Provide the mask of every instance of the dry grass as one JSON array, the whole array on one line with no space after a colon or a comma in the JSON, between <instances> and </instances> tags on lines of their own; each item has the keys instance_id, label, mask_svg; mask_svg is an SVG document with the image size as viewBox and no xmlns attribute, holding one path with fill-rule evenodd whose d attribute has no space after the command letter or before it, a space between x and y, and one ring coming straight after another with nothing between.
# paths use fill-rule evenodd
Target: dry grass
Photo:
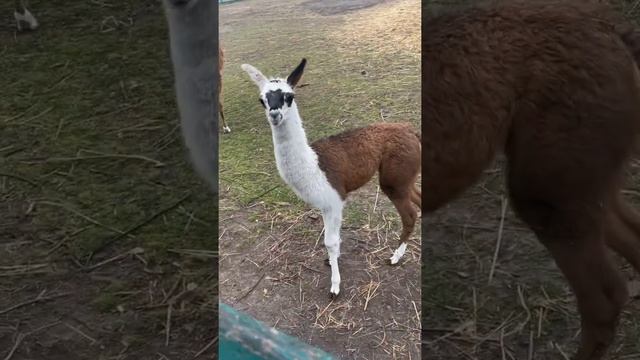
<instances>
[{"instance_id":1,"label":"dry grass","mask_svg":"<svg viewBox=\"0 0 640 360\"><path fill-rule=\"evenodd\" d=\"M416 229L400 267L391 267L387 261L397 246L400 223L391 203L380 192L375 179L352 197L345 212L340 263L342 282L340 298L329 299L329 267L324 264L326 256L322 238L322 221L319 213L306 207L282 182L277 173L273 156L270 131L257 101L255 87L238 67L242 63L254 64L267 75L285 75L304 56L309 62L297 96L307 134L311 140L357 126L380 121L409 121L420 127L420 66L414 47L400 47L393 53L387 52L377 37L366 29L367 22L386 34L405 33L410 40L419 35L419 22L397 24L382 19L382 12L417 14L420 8L419 1L391 1L346 13L334 2L305 2L241 1L221 8L222 42L228 59L224 73L225 104L232 133L221 138L220 292L222 300L281 330L343 358L356 359L419 359L419 296L420 229ZM287 31L282 31L281 17L287 13ZM372 1L363 1L361 5L371 5Z\"/></svg>"},{"instance_id":2,"label":"dry grass","mask_svg":"<svg viewBox=\"0 0 640 360\"><path fill-rule=\"evenodd\" d=\"M459 199L437 213L425 218L423 227L430 230L423 240L426 244L424 257L422 306L426 325L423 331L423 353L434 359L569 359L578 345L580 321L576 309L574 297L561 274L545 249L511 211L506 200L501 160L486 172L482 180ZM639 307L636 299L628 304L622 316L617 340L611 351L611 359L640 359L640 350L637 339L640 335ZM428 12L470 3L474 1L432 1L426 6ZM629 288L637 295L637 276L627 263L618 259L620 265L629 281ZM630 187L625 192L631 201L638 204L638 193L635 189L640 183L640 176L631 175ZM636 13L635 0L621 5L631 17ZM631 172L636 175L640 169L636 161Z\"/></svg>"},{"instance_id":3,"label":"dry grass","mask_svg":"<svg viewBox=\"0 0 640 360\"><path fill-rule=\"evenodd\" d=\"M418 233L413 237L401 267L394 268L388 265L388 258L397 244L397 219L389 219L393 213L388 204L367 215L377 227L370 227L365 224L346 227L343 233L343 254L340 261L343 278L341 297L333 300L328 298L329 269L324 263L326 252L322 243L322 223L317 212L283 214L281 207L270 211L271 206L260 204L247 211L225 209L236 219L221 220L221 226L226 230L221 239L221 295L224 300L285 331L342 356L358 352L360 358L385 358L386 354L400 357L417 356L420 326L419 310L416 305L420 292L417 274L420 257ZM343 341L335 340L334 333L342 334ZM389 311L388 315L380 315L380 311ZM409 276L406 271L415 271Z\"/></svg>"},{"instance_id":4,"label":"dry grass","mask_svg":"<svg viewBox=\"0 0 640 360\"><path fill-rule=\"evenodd\" d=\"M211 340L215 338L217 278L215 271L217 217L214 200L187 162L178 127L164 16L156 1L136 0L116 5L112 2L33 1L29 3L42 25L35 33L15 34L12 27L12 2L0 3L0 16L7 27L0 34L0 68L8 69L0 79L4 99L0 104L0 255L0 359L46 358L112 358L191 358L204 348L199 357L212 356Z\"/></svg>"},{"instance_id":5,"label":"dry grass","mask_svg":"<svg viewBox=\"0 0 640 360\"><path fill-rule=\"evenodd\" d=\"M358 12L345 15L345 23L341 26L335 28L329 34L330 39L339 43L343 47L353 51L371 51L388 55L399 54L413 56L419 60L421 53L421 33L417 31L407 31L407 29L421 29L421 7L416 5L415 1L409 0L402 0L382 4Z\"/></svg>"}]
</instances>

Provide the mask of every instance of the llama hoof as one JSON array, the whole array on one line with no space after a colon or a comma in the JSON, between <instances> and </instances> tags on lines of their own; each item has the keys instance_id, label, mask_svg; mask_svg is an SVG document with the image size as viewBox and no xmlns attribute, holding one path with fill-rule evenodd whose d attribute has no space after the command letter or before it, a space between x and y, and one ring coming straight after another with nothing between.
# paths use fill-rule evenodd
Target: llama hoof
<instances>
[{"instance_id":1,"label":"llama hoof","mask_svg":"<svg viewBox=\"0 0 640 360\"><path fill-rule=\"evenodd\" d=\"M399 263L400 260L403 256L406 250L406 243L402 243L394 252L393 256L390 259L390 261L391 265L395 265Z\"/></svg>"},{"instance_id":2,"label":"llama hoof","mask_svg":"<svg viewBox=\"0 0 640 360\"><path fill-rule=\"evenodd\" d=\"M39 25L37 19L26 9L24 9L24 13L21 14L14 10L14 18L16 22L16 26L18 31L33 30L37 29L38 25Z\"/></svg>"},{"instance_id":3,"label":"llama hoof","mask_svg":"<svg viewBox=\"0 0 640 360\"><path fill-rule=\"evenodd\" d=\"M329 296L331 300L337 299L339 294L339 289L333 289L333 286L332 289L330 291Z\"/></svg>"},{"instance_id":4,"label":"llama hoof","mask_svg":"<svg viewBox=\"0 0 640 360\"><path fill-rule=\"evenodd\" d=\"M223 129L223 133L231 133L231 131L230 127L226 126L224 126Z\"/></svg>"}]
</instances>

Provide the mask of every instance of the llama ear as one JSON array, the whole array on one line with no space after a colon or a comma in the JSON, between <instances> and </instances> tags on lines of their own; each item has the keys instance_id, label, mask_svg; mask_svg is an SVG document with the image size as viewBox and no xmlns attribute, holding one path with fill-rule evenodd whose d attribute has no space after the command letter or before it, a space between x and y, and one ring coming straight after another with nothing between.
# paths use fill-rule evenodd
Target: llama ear
<instances>
[{"instance_id":1,"label":"llama ear","mask_svg":"<svg viewBox=\"0 0 640 360\"><path fill-rule=\"evenodd\" d=\"M242 64L241 67L247 73L257 86L261 88L264 83L267 82L267 78L256 68L251 65L247 64Z\"/></svg>"},{"instance_id":2,"label":"llama ear","mask_svg":"<svg viewBox=\"0 0 640 360\"><path fill-rule=\"evenodd\" d=\"M287 78L287 82L292 88L295 87L301 78L306 64L306 58L303 58L300 63Z\"/></svg>"}]
</instances>

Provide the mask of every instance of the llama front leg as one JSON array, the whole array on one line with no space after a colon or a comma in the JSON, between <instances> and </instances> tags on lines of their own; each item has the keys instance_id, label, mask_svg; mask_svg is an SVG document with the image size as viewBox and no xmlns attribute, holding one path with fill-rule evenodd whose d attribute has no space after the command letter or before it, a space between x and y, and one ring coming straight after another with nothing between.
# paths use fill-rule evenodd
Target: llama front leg
<instances>
[{"instance_id":1,"label":"llama front leg","mask_svg":"<svg viewBox=\"0 0 640 360\"><path fill-rule=\"evenodd\" d=\"M37 19L33 15L27 8L27 4L25 0L16 0L15 3L14 17L16 22L16 26L18 31L27 30L34 30L39 26ZM25 29L23 25L27 27Z\"/></svg>"},{"instance_id":2,"label":"llama front leg","mask_svg":"<svg viewBox=\"0 0 640 360\"><path fill-rule=\"evenodd\" d=\"M331 283L330 294L333 296L337 296L340 291L340 284L341 280L338 263L338 259L340 255L340 233L342 217L342 208L332 209L323 212L323 219L325 231L324 238L324 243L328 253L329 264L331 269Z\"/></svg>"}]
</instances>

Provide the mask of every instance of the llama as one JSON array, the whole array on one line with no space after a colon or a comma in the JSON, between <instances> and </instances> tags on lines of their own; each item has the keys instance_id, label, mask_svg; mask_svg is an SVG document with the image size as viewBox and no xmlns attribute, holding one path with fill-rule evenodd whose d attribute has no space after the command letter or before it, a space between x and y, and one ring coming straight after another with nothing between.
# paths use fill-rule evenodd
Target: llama
<instances>
[{"instance_id":1,"label":"llama","mask_svg":"<svg viewBox=\"0 0 640 360\"><path fill-rule=\"evenodd\" d=\"M610 258L609 249L621 255L640 272L640 216L620 195L623 172L632 153L640 126L640 92L638 67L640 38L632 27L605 5L580 1L548 2L517 2L489 5L438 16L424 21L422 97L425 140L422 161L427 214L441 208L477 180L499 152L506 154L508 192L516 214L528 225L552 256L573 290L581 318L581 342L574 359L583 360L602 359L613 340L622 308L628 299L626 283Z\"/></svg>"},{"instance_id":2,"label":"llama","mask_svg":"<svg viewBox=\"0 0 640 360\"><path fill-rule=\"evenodd\" d=\"M223 105L222 101L223 97L222 92L222 73L224 61L224 54L223 50L221 46L219 46L218 69L219 80L218 87L218 91L217 93L219 105L219 111L222 127L224 133L230 133L231 131L230 127L226 123L223 110Z\"/></svg>"},{"instance_id":3,"label":"llama","mask_svg":"<svg viewBox=\"0 0 640 360\"><path fill-rule=\"evenodd\" d=\"M340 253L340 234L343 209L347 194L366 184L377 171L379 175L381 188L395 206L402 220L400 244L389 261L396 265L405 253L408 239L413 230L417 217L417 211L414 206L421 207L421 194L415 183L420 171L421 151L420 136L409 124L397 123L382 123L347 131L309 144L305 133L295 99L294 89L302 76L306 63L304 58L286 80L278 78L267 79L257 68L247 64L241 66L260 89L260 102L264 108L272 133L276 163L280 176L299 198L321 211L324 225L324 243L327 250L331 274L330 296L339 295L341 279L338 264Z\"/></svg>"},{"instance_id":4,"label":"llama","mask_svg":"<svg viewBox=\"0 0 640 360\"><path fill-rule=\"evenodd\" d=\"M16 22L16 26L18 31L29 30L35 30L39 25L37 19L33 15L27 8L27 0L15 0L14 13L14 18Z\"/></svg>"},{"instance_id":5,"label":"llama","mask_svg":"<svg viewBox=\"0 0 640 360\"><path fill-rule=\"evenodd\" d=\"M218 191L218 121L216 115L218 113L216 97L219 81L216 71L218 51L218 39L217 26L211 26L217 23L217 4L209 0L165 0L164 4L169 30L171 55L175 78L175 88L181 123L181 129L195 169L208 182L216 195Z\"/></svg>"}]
</instances>

